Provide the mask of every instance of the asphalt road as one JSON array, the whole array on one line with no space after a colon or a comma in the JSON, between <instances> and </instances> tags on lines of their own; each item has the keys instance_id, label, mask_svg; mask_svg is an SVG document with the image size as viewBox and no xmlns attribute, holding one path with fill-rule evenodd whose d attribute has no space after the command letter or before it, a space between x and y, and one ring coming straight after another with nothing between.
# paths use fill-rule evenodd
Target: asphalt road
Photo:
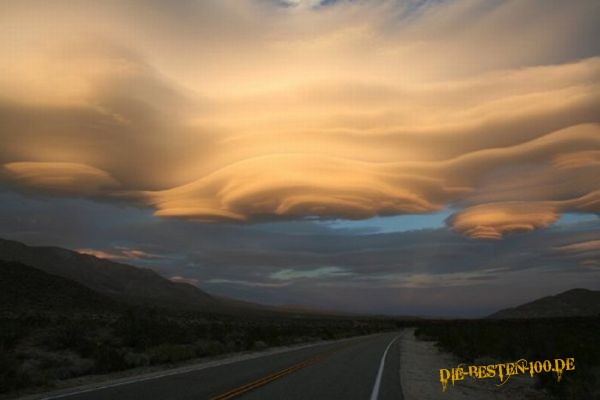
<instances>
[{"instance_id":1,"label":"asphalt road","mask_svg":"<svg viewBox=\"0 0 600 400\"><path fill-rule=\"evenodd\" d=\"M110 399L115 400L227 400L231 399L250 400L294 400L298 399L323 400L403 400L399 372L400 352L397 332L358 338L300 349L183 373L78 392L51 397L45 399L86 400Z\"/></svg>"}]
</instances>

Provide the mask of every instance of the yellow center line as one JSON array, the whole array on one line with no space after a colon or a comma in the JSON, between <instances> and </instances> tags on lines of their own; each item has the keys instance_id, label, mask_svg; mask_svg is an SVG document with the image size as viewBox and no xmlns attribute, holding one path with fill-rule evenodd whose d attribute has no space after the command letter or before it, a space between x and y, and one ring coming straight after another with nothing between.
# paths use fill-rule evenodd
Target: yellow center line
<instances>
[{"instance_id":1,"label":"yellow center line","mask_svg":"<svg viewBox=\"0 0 600 400\"><path fill-rule=\"evenodd\" d=\"M269 383L306 367L313 365L325 359L334 353L353 344L354 343L350 343L335 349L329 350L286 368L273 373L244 385L243 385L211 398L208 400L228 400L239 396L247 392L263 386Z\"/></svg>"}]
</instances>

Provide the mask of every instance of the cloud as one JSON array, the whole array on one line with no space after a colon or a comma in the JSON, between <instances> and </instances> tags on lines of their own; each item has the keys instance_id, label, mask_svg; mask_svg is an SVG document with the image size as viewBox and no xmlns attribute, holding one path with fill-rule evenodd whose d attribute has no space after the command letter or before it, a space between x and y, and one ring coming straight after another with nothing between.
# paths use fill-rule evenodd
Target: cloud
<instances>
[{"instance_id":1,"label":"cloud","mask_svg":"<svg viewBox=\"0 0 600 400\"><path fill-rule=\"evenodd\" d=\"M101 170L84 164L60 162L12 162L4 165L4 172L10 181L22 187L57 193L58 194L93 196L108 191L118 189L118 183L106 172Z\"/></svg>"},{"instance_id":2,"label":"cloud","mask_svg":"<svg viewBox=\"0 0 600 400\"><path fill-rule=\"evenodd\" d=\"M556 209L550 205L530 203L502 203L498 204L489 204L472 207L460 213L454 215L449 222L454 229L468 236L478 239L500 239L504 234L512 232L526 232L543 227L547 227L556 221L559 217Z\"/></svg>"},{"instance_id":3,"label":"cloud","mask_svg":"<svg viewBox=\"0 0 600 400\"><path fill-rule=\"evenodd\" d=\"M198 286L198 279L188 278L187 278L180 276L173 276L168 279L172 282L188 284L196 286Z\"/></svg>"},{"instance_id":4,"label":"cloud","mask_svg":"<svg viewBox=\"0 0 600 400\"><path fill-rule=\"evenodd\" d=\"M561 257L570 259L577 263L581 266L589 270L596 270L600 269L600 239L591 238L591 240L582 240L559 246L554 247L555 252L557 253L557 257Z\"/></svg>"},{"instance_id":5,"label":"cloud","mask_svg":"<svg viewBox=\"0 0 600 400\"><path fill-rule=\"evenodd\" d=\"M276 280L284 281L297 279L308 278L335 277L340 277L350 275L353 273L345 271L343 268L337 267L321 267L315 269L298 271L290 269L283 269L271 274L270 278Z\"/></svg>"},{"instance_id":6,"label":"cloud","mask_svg":"<svg viewBox=\"0 0 600 400\"><path fill-rule=\"evenodd\" d=\"M212 279L207 282L210 284L222 285L245 286L255 288L279 288L289 286L289 283L283 282L276 283L268 282L247 281L243 280L219 279Z\"/></svg>"},{"instance_id":7,"label":"cloud","mask_svg":"<svg viewBox=\"0 0 600 400\"><path fill-rule=\"evenodd\" d=\"M562 246L555 248L560 251L580 253L578 252L585 252L600 251L600 239L596 240L592 240L581 242L571 244Z\"/></svg>"},{"instance_id":8,"label":"cloud","mask_svg":"<svg viewBox=\"0 0 600 400\"><path fill-rule=\"evenodd\" d=\"M284 5L289 6L307 7L309 8L318 6L322 4L322 0L281 0L280 3Z\"/></svg>"},{"instance_id":9,"label":"cloud","mask_svg":"<svg viewBox=\"0 0 600 400\"><path fill-rule=\"evenodd\" d=\"M162 258L161 256L154 254L149 253L142 250L125 248L117 247L118 248L107 250L102 250L87 248L76 249L76 251L82 254L92 255L98 258L101 258L113 260L127 261L144 260L153 260Z\"/></svg>"},{"instance_id":10,"label":"cloud","mask_svg":"<svg viewBox=\"0 0 600 400\"><path fill-rule=\"evenodd\" d=\"M593 212L598 210L600 203L600 191L594 191L580 198L562 201L530 202L516 202L494 203L475 206L453 215L448 221L454 230L476 239L500 239L505 234L515 232L528 232L540 228L547 227L557 221L561 212L572 211L586 211Z\"/></svg>"},{"instance_id":11,"label":"cloud","mask_svg":"<svg viewBox=\"0 0 600 400\"><path fill-rule=\"evenodd\" d=\"M76 251L81 254L91 255L95 257L103 259L116 260L120 259L122 258L118 255L117 255L107 252L100 250L90 249L85 248L81 249L77 249Z\"/></svg>"},{"instance_id":12,"label":"cloud","mask_svg":"<svg viewBox=\"0 0 600 400\"><path fill-rule=\"evenodd\" d=\"M0 23L0 161L3 185L62 196L83 196L152 208L156 216L207 222L252 222L314 218L362 219L383 215L432 213L450 207L458 212L447 221L455 231L477 239L499 239L507 234L549 227L563 212L599 212L597 175L600 150L600 46L596 40L598 3L591 0L570 4L541 2L415 2L406 0L338 1L321 8L316 1L289 1L289 8L275 2L244 0L203 1L179 0L167 6L158 2L82 2L75 9L69 1L26 1L4 6Z\"/></svg>"}]
</instances>

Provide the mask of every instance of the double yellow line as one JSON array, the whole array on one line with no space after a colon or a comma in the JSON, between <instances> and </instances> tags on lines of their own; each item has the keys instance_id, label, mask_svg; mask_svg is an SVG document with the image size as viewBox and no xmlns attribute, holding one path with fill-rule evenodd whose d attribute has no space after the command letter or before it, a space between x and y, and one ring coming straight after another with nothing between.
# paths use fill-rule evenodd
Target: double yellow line
<instances>
[{"instance_id":1,"label":"double yellow line","mask_svg":"<svg viewBox=\"0 0 600 400\"><path fill-rule=\"evenodd\" d=\"M349 343L345 345L319 354L301 362L279 371L275 372L264 377L224 393L211 398L208 400L229 400L255 389L265 385L280 378L317 363L323 360L334 353L350 345Z\"/></svg>"}]
</instances>

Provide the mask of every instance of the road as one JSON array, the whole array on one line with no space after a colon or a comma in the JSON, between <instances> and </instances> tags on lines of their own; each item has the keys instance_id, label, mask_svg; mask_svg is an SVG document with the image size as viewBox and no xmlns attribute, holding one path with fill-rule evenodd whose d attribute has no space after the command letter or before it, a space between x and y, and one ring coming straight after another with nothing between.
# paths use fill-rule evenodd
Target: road
<instances>
[{"instance_id":1,"label":"road","mask_svg":"<svg viewBox=\"0 0 600 400\"><path fill-rule=\"evenodd\" d=\"M362 337L294 350L183 373L124 383L82 391L81 390L46 398L72 400L203 400L227 400L231 399L250 400L297 400L301 399L318 400L399 400L403 399L399 373L400 363L400 350L397 332Z\"/></svg>"}]
</instances>

